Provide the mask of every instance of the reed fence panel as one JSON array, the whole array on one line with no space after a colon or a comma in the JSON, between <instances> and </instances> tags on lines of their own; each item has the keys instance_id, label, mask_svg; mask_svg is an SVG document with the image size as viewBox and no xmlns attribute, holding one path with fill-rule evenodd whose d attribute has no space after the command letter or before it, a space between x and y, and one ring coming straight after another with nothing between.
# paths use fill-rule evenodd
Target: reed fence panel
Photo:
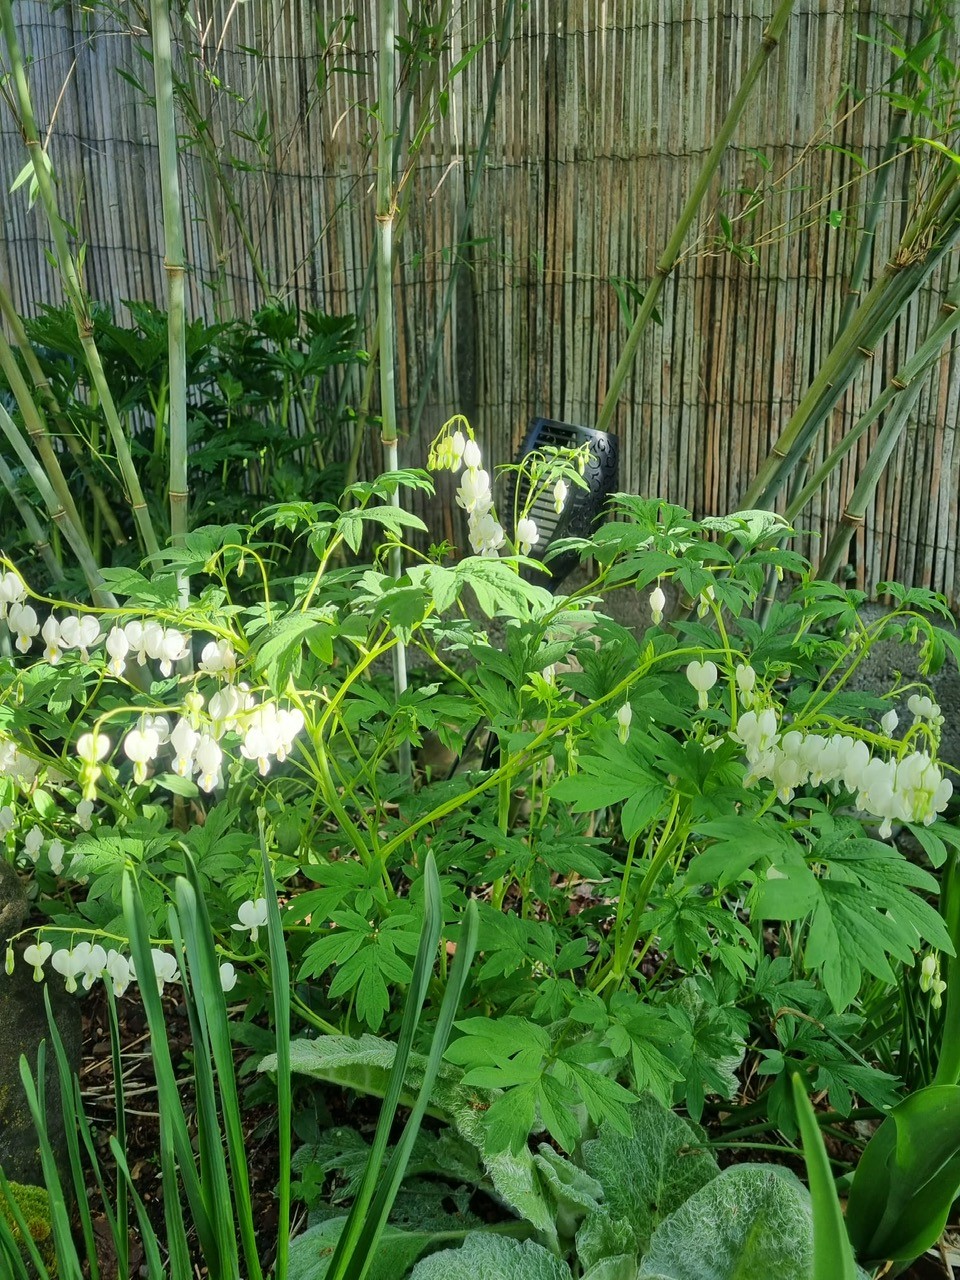
<instances>
[{"instance_id":1,"label":"reed fence panel","mask_svg":"<svg viewBox=\"0 0 960 1280\"><path fill-rule=\"evenodd\" d=\"M626 335L633 289L643 290L770 15L772 0L535 0L515 5L472 224L462 238L463 219L497 69L497 27L510 5L458 0L433 56L410 68L408 141L440 87L447 96L405 184L397 266L398 368L403 465L421 465L429 439L450 413L467 412L491 460L508 460L531 417L543 415L590 425L595 418ZM832 341L856 249L859 205L892 125L884 84L894 67L884 24L911 37L918 32L915 0L799 0L781 46L768 65L688 248L666 287L617 413L624 489L667 498L703 515L733 510ZM210 132L207 150L183 120L191 309L204 316L249 314L270 294L335 313L357 311L374 246L375 29L374 0L352 0L352 7L299 0L209 0L182 6L180 65ZM162 239L145 6L127 2L108 8L21 0L15 8L65 213L86 245L85 276L91 294L122 312L122 299L163 300ZM960 596L958 558L957 350L940 359L850 551L850 574L867 591L891 576ZM40 221L21 188L4 199L0 227L0 269L25 314L62 298ZM833 415L814 462L842 436L931 323L957 265L954 254L898 324ZM877 429L866 436L799 521L809 555L832 532ZM892 174L871 268L882 264L905 223L916 175L899 163ZM455 262L456 290L418 432L408 432ZM27 158L10 110L0 112L0 180L7 191ZM720 211L752 253L732 254L718 242ZM458 534L445 487L435 516ZM409 8L435 23L441 0L422 0ZM761 194L752 217L741 215L754 188ZM374 431L366 442L368 465L378 461Z\"/></svg>"}]
</instances>

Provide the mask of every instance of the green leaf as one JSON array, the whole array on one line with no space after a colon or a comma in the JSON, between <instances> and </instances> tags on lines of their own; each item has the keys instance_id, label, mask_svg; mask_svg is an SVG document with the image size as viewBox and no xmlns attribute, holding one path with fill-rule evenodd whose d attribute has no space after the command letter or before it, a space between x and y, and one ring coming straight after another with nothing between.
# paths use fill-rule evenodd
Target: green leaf
<instances>
[{"instance_id":1,"label":"green leaf","mask_svg":"<svg viewBox=\"0 0 960 1280\"><path fill-rule=\"evenodd\" d=\"M795 1074L792 1078L793 1092L802 1139L813 1213L813 1267L811 1280L856 1280L856 1268L830 1164L816 1117L800 1077Z\"/></svg>"},{"instance_id":2,"label":"green leaf","mask_svg":"<svg viewBox=\"0 0 960 1280\"><path fill-rule=\"evenodd\" d=\"M719 1167L692 1127L650 1095L644 1095L628 1112L633 1133L626 1137L608 1124L601 1125L597 1138L583 1144L582 1166L603 1187L605 1212L615 1220L629 1223L635 1242L634 1253L643 1253L659 1223L681 1205L690 1195L718 1175ZM588 1258L580 1254L584 1264L589 1265L598 1260L595 1252Z\"/></svg>"},{"instance_id":3,"label":"green leaf","mask_svg":"<svg viewBox=\"0 0 960 1280\"><path fill-rule=\"evenodd\" d=\"M463 1238L465 1232L404 1231L388 1225L383 1231L366 1274L366 1280L394 1280L405 1275L411 1266L429 1249L441 1243ZM334 1250L346 1220L345 1216L323 1220L291 1241L287 1280L322 1280L327 1274Z\"/></svg>"},{"instance_id":4,"label":"green leaf","mask_svg":"<svg viewBox=\"0 0 960 1280\"><path fill-rule=\"evenodd\" d=\"M695 1192L688 1200L656 1228L636 1280L761 1280L810 1280L813 1255L812 1225L809 1195L793 1174L773 1166L741 1165L729 1168Z\"/></svg>"},{"instance_id":5,"label":"green leaf","mask_svg":"<svg viewBox=\"0 0 960 1280\"><path fill-rule=\"evenodd\" d=\"M279 619L261 631L251 649L251 655L256 670L261 671L270 687L282 691L286 686L289 676L300 668L302 644L319 635L332 636L336 630L335 626L323 610L309 609L305 612L297 609Z\"/></svg>"},{"instance_id":6,"label":"green leaf","mask_svg":"<svg viewBox=\"0 0 960 1280\"><path fill-rule=\"evenodd\" d=\"M887 1260L910 1261L924 1253L942 1235L952 1203L960 1192L960 1085L933 1085L916 1091L893 1109L867 1144L856 1170L847 1206L847 1231L860 1259L868 1263Z\"/></svg>"},{"instance_id":7,"label":"green leaf","mask_svg":"<svg viewBox=\"0 0 960 1280\"><path fill-rule=\"evenodd\" d=\"M775 512L761 509L751 509L735 512L725 516L705 517L700 522L703 528L712 529L733 534L736 539L747 546L754 545L772 533L780 537L792 531L784 517Z\"/></svg>"},{"instance_id":8,"label":"green leaf","mask_svg":"<svg viewBox=\"0 0 960 1280\"><path fill-rule=\"evenodd\" d=\"M570 1280L570 1271L564 1263L540 1245L530 1241L521 1242L488 1233L473 1233L467 1237L462 1248L455 1250L444 1250L418 1262L410 1276L410 1280Z\"/></svg>"}]
</instances>

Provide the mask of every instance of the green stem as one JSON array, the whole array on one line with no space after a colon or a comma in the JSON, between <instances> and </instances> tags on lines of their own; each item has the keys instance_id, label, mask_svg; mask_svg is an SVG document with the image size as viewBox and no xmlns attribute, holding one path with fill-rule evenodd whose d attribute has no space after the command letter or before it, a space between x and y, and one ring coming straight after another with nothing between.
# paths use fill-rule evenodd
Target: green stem
<instances>
[{"instance_id":1,"label":"green stem","mask_svg":"<svg viewBox=\"0 0 960 1280\"><path fill-rule=\"evenodd\" d=\"M731 140L761 72L775 50L792 11L794 0L781 0L763 35L761 44L748 69L668 243L656 266L654 277L650 282L601 406L596 423L597 430L608 431L612 424L618 401L632 369L635 356L645 329L656 309L656 304L667 280L676 266L686 237L719 169L723 154Z\"/></svg>"},{"instance_id":2,"label":"green stem","mask_svg":"<svg viewBox=\"0 0 960 1280\"><path fill-rule=\"evenodd\" d=\"M503 11L497 43L497 54L494 74L488 94L485 114L474 158L474 168L461 220L457 229L454 255L426 367L420 381L420 388L410 427L411 438L416 442L427 399L436 371L443 345L445 324L453 303L462 263L460 247L468 238L486 166L486 155L495 114L503 70L509 50L512 37L516 0L506 0Z\"/></svg>"}]
</instances>

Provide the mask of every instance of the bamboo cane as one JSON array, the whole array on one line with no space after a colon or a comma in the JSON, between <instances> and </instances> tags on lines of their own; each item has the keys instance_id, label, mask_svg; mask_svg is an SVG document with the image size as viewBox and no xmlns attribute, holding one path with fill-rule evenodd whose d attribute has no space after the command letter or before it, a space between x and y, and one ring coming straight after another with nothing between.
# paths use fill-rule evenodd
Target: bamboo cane
<instances>
[{"instance_id":1,"label":"bamboo cane","mask_svg":"<svg viewBox=\"0 0 960 1280\"><path fill-rule=\"evenodd\" d=\"M960 328L960 280L954 285L940 308L946 319L939 324L911 361L900 371L891 384L897 398L885 421L864 468L840 517L841 522L827 546L817 568L817 576L828 579L835 576L853 533L863 522L866 511L884 471L901 437L924 384L924 376L944 346ZM927 355L924 361L917 360L922 352Z\"/></svg>"},{"instance_id":2,"label":"bamboo cane","mask_svg":"<svg viewBox=\"0 0 960 1280\"><path fill-rule=\"evenodd\" d=\"M74 523L57 498L56 494L43 469L30 449L6 409L0 403L0 429L10 443L37 489L55 527L59 529L76 557L95 603L103 607L116 607L116 600L106 589L84 534Z\"/></svg>"},{"instance_id":3,"label":"bamboo cane","mask_svg":"<svg viewBox=\"0 0 960 1280\"><path fill-rule=\"evenodd\" d=\"M128 542L106 494L89 467L82 442L73 425L66 417L38 360L20 318L5 287L0 281L0 311L10 327L14 344L27 369L34 388L42 403L41 418L52 420L81 473L96 508L107 527L115 546L121 546ZM25 419L24 404L33 398L28 391L23 396L16 379L18 375L25 387L10 346L0 330L0 361ZM4 352L9 352L15 374L11 373L3 359Z\"/></svg>"},{"instance_id":4,"label":"bamboo cane","mask_svg":"<svg viewBox=\"0 0 960 1280\"><path fill-rule=\"evenodd\" d=\"M960 294L953 288L940 309L948 317L939 323L896 374L850 430L842 438L807 483L798 493L784 513L787 520L793 521L836 468L844 457L874 422L878 420L906 389L921 383L924 377L936 362L943 348L960 326Z\"/></svg>"},{"instance_id":5,"label":"bamboo cane","mask_svg":"<svg viewBox=\"0 0 960 1280\"><path fill-rule=\"evenodd\" d=\"M403 179L398 183L398 195L394 201L393 241L395 246L404 227L410 200L412 164L427 134L420 128L409 151ZM392 148L392 173L395 180L403 156L404 142L414 101L415 77L409 74ZM362 323L377 281L375 256L368 265L355 311L358 325ZM365 414L358 412L345 480L346 485L353 483L357 473L360 453L363 444L362 433ZM349 374L341 381L334 416L334 422L341 421L352 380ZM446 29L450 14L451 0L445 0L435 25L439 30ZM424 96L429 98L439 73L439 60L434 60ZM371 343L370 360L372 364L378 338L379 320L376 321ZM362 399L366 388L366 377L360 394Z\"/></svg>"},{"instance_id":6,"label":"bamboo cane","mask_svg":"<svg viewBox=\"0 0 960 1280\"><path fill-rule=\"evenodd\" d=\"M111 436L132 511L147 554L154 557L159 551L159 545L127 441L105 374L93 334L93 323L77 264L68 245L65 225L60 216L54 186L44 158L12 12L12 0L0 0L0 28L6 45L14 88L21 115L20 127L32 164L38 191L56 251L56 264L73 311L87 367Z\"/></svg>"},{"instance_id":7,"label":"bamboo cane","mask_svg":"<svg viewBox=\"0 0 960 1280\"><path fill-rule=\"evenodd\" d=\"M656 265L654 276L650 282L603 401L596 422L596 429L610 431L619 398L631 371L640 341L653 314L662 289L676 266L686 237L718 171L723 155L733 135L762 70L777 47L791 13L795 0L781 0L763 35L760 47L753 58L690 195L681 213L671 238Z\"/></svg>"},{"instance_id":8,"label":"bamboo cane","mask_svg":"<svg viewBox=\"0 0 960 1280\"><path fill-rule=\"evenodd\" d=\"M32 507L23 494L14 475L0 453L0 481L14 504L37 553L43 560L51 581L55 583L61 582L64 576L62 566L51 545Z\"/></svg>"},{"instance_id":9,"label":"bamboo cane","mask_svg":"<svg viewBox=\"0 0 960 1280\"><path fill-rule=\"evenodd\" d=\"M0 330L0 368L6 377L20 411L27 435L45 469L48 478L59 503L89 544L89 538L63 472L43 417L32 397L4 335Z\"/></svg>"},{"instance_id":10,"label":"bamboo cane","mask_svg":"<svg viewBox=\"0 0 960 1280\"><path fill-rule=\"evenodd\" d=\"M767 458L761 466L743 500L744 507L769 505L788 474L830 412L904 307L960 237L960 183L955 182L957 190L945 210L940 242L904 266L901 261L920 240L925 223L917 222L911 225L898 253L887 265L830 351Z\"/></svg>"},{"instance_id":11,"label":"bamboo cane","mask_svg":"<svg viewBox=\"0 0 960 1280\"><path fill-rule=\"evenodd\" d=\"M185 312L185 255L174 102L174 81L169 8L168 0L151 0L153 63L162 202L164 245L164 267L167 283L168 374L169 391L167 402L169 457L169 493L171 542L174 547L183 546L188 527L187 398ZM181 607L189 603L189 580L178 570L177 581Z\"/></svg>"}]
</instances>

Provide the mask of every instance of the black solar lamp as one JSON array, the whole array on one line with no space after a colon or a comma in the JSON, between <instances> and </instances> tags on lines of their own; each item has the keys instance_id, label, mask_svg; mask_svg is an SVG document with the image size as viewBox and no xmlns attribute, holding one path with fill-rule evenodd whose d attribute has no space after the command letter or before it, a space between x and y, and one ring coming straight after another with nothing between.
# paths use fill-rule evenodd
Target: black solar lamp
<instances>
[{"instance_id":1,"label":"black solar lamp","mask_svg":"<svg viewBox=\"0 0 960 1280\"><path fill-rule=\"evenodd\" d=\"M542 562L551 544L566 537L589 537L599 520L611 495L618 490L619 446L617 437L594 429L538 417L532 423L518 450L515 462L520 463L533 452L547 448L579 448L589 444L589 455L584 474L587 488L570 485L561 512L556 511L552 492L539 493L528 514L535 522L540 536L529 557ZM546 582L554 591L579 563L577 550L569 550L551 559L548 566L550 575ZM512 472L504 511L512 521L514 511L522 510L529 492L529 480L521 473ZM526 568L523 576L540 581L546 576ZM519 477L520 495L515 492Z\"/></svg>"}]
</instances>

